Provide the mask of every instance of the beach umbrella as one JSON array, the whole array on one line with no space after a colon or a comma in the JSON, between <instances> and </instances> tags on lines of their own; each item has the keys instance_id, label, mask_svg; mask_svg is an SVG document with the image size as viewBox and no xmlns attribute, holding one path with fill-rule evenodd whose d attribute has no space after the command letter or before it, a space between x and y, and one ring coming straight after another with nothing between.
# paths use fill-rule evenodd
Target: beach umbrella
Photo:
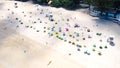
<instances>
[{"instance_id":1,"label":"beach umbrella","mask_svg":"<svg viewBox=\"0 0 120 68\"><path fill-rule=\"evenodd\" d=\"M69 19L66 20L69 21Z\"/></svg>"},{"instance_id":2,"label":"beach umbrella","mask_svg":"<svg viewBox=\"0 0 120 68\"><path fill-rule=\"evenodd\" d=\"M95 51L95 49L92 49L92 51Z\"/></svg>"},{"instance_id":3,"label":"beach umbrella","mask_svg":"<svg viewBox=\"0 0 120 68\"><path fill-rule=\"evenodd\" d=\"M96 35L101 36L103 34L101 33L96 33Z\"/></svg>"},{"instance_id":4,"label":"beach umbrella","mask_svg":"<svg viewBox=\"0 0 120 68\"><path fill-rule=\"evenodd\" d=\"M87 32L90 32L90 29L87 29Z\"/></svg>"},{"instance_id":5,"label":"beach umbrella","mask_svg":"<svg viewBox=\"0 0 120 68\"><path fill-rule=\"evenodd\" d=\"M88 38L92 38L92 36L90 35L88 35Z\"/></svg>"},{"instance_id":6,"label":"beach umbrella","mask_svg":"<svg viewBox=\"0 0 120 68\"><path fill-rule=\"evenodd\" d=\"M75 42L72 42L72 45L75 45Z\"/></svg>"},{"instance_id":7,"label":"beach umbrella","mask_svg":"<svg viewBox=\"0 0 120 68\"><path fill-rule=\"evenodd\" d=\"M59 36L58 32L57 34L56 32L56 36Z\"/></svg>"},{"instance_id":8,"label":"beach umbrella","mask_svg":"<svg viewBox=\"0 0 120 68\"><path fill-rule=\"evenodd\" d=\"M49 18L50 21L54 21L54 19L53 18Z\"/></svg>"},{"instance_id":9,"label":"beach umbrella","mask_svg":"<svg viewBox=\"0 0 120 68\"><path fill-rule=\"evenodd\" d=\"M76 46L80 48L83 46L78 44Z\"/></svg>"},{"instance_id":10,"label":"beach umbrella","mask_svg":"<svg viewBox=\"0 0 120 68\"><path fill-rule=\"evenodd\" d=\"M63 31L62 30L61 26L60 28L59 26L59 32Z\"/></svg>"},{"instance_id":11,"label":"beach umbrella","mask_svg":"<svg viewBox=\"0 0 120 68\"><path fill-rule=\"evenodd\" d=\"M103 54L100 52L97 54L100 56Z\"/></svg>"},{"instance_id":12,"label":"beach umbrella","mask_svg":"<svg viewBox=\"0 0 120 68\"><path fill-rule=\"evenodd\" d=\"M46 17L49 17L49 14L46 14Z\"/></svg>"},{"instance_id":13,"label":"beach umbrella","mask_svg":"<svg viewBox=\"0 0 120 68\"><path fill-rule=\"evenodd\" d=\"M71 41L68 42L71 43Z\"/></svg>"},{"instance_id":14,"label":"beach umbrella","mask_svg":"<svg viewBox=\"0 0 120 68\"><path fill-rule=\"evenodd\" d=\"M65 36L65 32L63 32L63 36Z\"/></svg>"},{"instance_id":15,"label":"beach umbrella","mask_svg":"<svg viewBox=\"0 0 120 68\"><path fill-rule=\"evenodd\" d=\"M79 24L75 23L74 25L75 29L76 27L80 27Z\"/></svg>"},{"instance_id":16,"label":"beach umbrella","mask_svg":"<svg viewBox=\"0 0 120 68\"><path fill-rule=\"evenodd\" d=\"M66 31L69 31L69 28L65 28Z\"/></svg>"},{"instance_id":17,"label":"beach umbrella","mask_svg":"<svg viewBox=\"0 0 120 68\"><path fill-rule=\"evenodd\" d=\"M76 36L79 37L79 33L77 33Z\"/></svg>"},{"instance_id":18,"label":"beach umbrella","mask_svg":"<svg viewBox=\"0 0 120 68\"><path fill-rule=\"evenodd\" d=\"M107 48L107 46L103 47L106 48Z\"/></svg>"},{"instance_id":19,"label":"beach umbrella","mask_svg":"<svg viewBox=\"0 0 120 68\"><path fill-rule=\"evenodd\" d=\"M77 50L78 51L80 51L79 47Z\"/></svg>"},{"instance_id":20,"label":"beach umbrella","mask_svg":"<svg viewBox=\"0 0 120 68\"><path fill-rule=\"evenodd\" d=\"M115 44L112 40L109 44L112 46L115 46Z\"/></svg>"}]
</instances>

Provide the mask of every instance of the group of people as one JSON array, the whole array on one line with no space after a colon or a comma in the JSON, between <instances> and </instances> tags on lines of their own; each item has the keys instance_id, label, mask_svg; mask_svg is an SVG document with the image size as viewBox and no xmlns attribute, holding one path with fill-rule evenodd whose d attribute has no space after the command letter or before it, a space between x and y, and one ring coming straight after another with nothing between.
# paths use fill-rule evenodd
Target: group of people
<instances>
[{"instance_id":1,"label":"group of people","mask_svg":"<svg viewBox=\"0 0 120 68\"><path fill-rule=\"evenodd\" d=\"M102 55L102 49L104 48L106 49L111 46L108 45L115 46L114 39L114 37L110 37L106 38L102 35L104 34L100 32L94 32L94 30L93 30L88 26L82 25L81 22L76 22L72 23L73 19L76 20L76 16L75 18L73 17L67 17L61 13L60 14L54 14L50 9L42 8L38 6L34 7L37 9L36 12L31 12L27 15L27 13L26 15L24 10L22 13L23 14L25 18L30 16L30 18L25 19L30 21L22 22L25 21L24 18L22 19L19 18L19 16L17 16L16 21L18 21L17 27L21 25L26 26L24 27L28 29L25 29L25 30L33 28L33 29L37 31L36 32L41 34L41 30L43 33L47 33L48 36L45 36L49 38L45 40L48 40L50 38L56 38L60 40L58 41L64 41L64 42L77 47L76 51L80 51L84 49L85 49L83 53L88 55L92 55L91 54L96 52L94 51L98 51L98 54L98 55ZM35 18L31 16L33 15L31 14L35 13L35 15L34 16L40 17L36 20L37 19L31 20L31 18ZM100 44L96 43L95 41L95 37L97 37L99 41ZM9 10L10 14L12 12L12 14L17 13L13 11L12 11L10 12ZM39 28L39 25L42 25L40 29L37 29L38 26ZM52 1L53 0L49 0L49 5ZM95 27L91 27L93 28L97 28L97 26ZM18 6L15 2L15 7L16 5ZM99 49L97 50L97 47L99 47ZM102 40L105 39L106 39L106 41ZM17 9L20 9L18 8L14 7ZM58 15L57 18L58 17L57 19L56 16L57 15ZM58 19L59 19L59 21L57 20ZM105 43L107 44L102 44ZM13 22L12 24L14 24ZM62 18L63 17L65 18ZM51 41L52 43L52 40Z\"/></svg>"}]
</instances>

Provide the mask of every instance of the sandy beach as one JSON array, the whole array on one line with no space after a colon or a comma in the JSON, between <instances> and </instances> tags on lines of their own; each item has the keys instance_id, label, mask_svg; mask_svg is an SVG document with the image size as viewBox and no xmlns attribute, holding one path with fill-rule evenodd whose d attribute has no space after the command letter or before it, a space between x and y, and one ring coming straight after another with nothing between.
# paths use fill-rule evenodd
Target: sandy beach
<instances>
[{"instance_id":1,"label":"sandy beach","mask_svg":"<svg viewBox=\"0 0 120 68\"><path fill-rule=\"evenodd\" d=\"M13 30L10 28L5 28L2 24L4 23L0 23L0 68L62 68L66 67L68 68L72 68L76 67L75 68L79 67L81 68L85 68L85 67L68 58L66 57L68 56L63 55L58 52L55 51L57 50L54 50L47 46L43 44L37 42L25 36L21 35L14 30Z\"/></svg>"},{"instance_id":2,"label":"sandy beach","mask_svg":"<svg viewBox=\"0 0 120 68\"><path fill-rule=\"evenodd\" d=\"M63 8L56 8L47 6L43 6L35 4L33 4L30 2L5 1L4 1L0 1L0 9L1 7L0 14L0 64L1 68L119 68L120 66L120 41L119 43L120 37L120 30L119 32L120 27L119 25L110 21L104 20L97 17L92 17L88 15L81 12L69 10L67 10Z\"/></svg>"}]
</instances>

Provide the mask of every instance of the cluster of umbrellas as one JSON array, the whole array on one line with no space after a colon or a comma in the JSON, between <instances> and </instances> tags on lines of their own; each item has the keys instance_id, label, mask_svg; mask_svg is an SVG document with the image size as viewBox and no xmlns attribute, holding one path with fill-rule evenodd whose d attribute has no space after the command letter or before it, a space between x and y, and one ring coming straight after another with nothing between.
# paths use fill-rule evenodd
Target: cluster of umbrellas
<instances>
[{"instance_id":1,"label":"cluster of umbrellas","mask_svg":"<svg viewBox=\"0 0 120 68\"><path fill-rule=\"evenodd\" d=\"M114 40L114 36L110 36L107 38L105 38L103 33L99 31L98 32L94 32L94 30L93 30L87 26L80 24L83 22L72 22L72 19L76 19L76 16L75 18L73 17L69 17L61 18L61 16L66 16L61 14L63 13L58 14L55 15L54 13L50 11L50 9L43 8L39 8L38 4L35 8L36 8L36 12L34 16L38 16L39 18L35 19L37 18L32 17L34 12L30 11L29 13L28 11L28 15L24 13L26 12L24 11L22 11L23 17L30 17L27 19L25 19L29 21L27 22L25 22L17 16L15 19L18 23L17 23L16 27L19 28L21 24L22 25L26 27L24 28L30 29L34 29L37 33L42 31L43 33L47 33L48 37L51 38L56 38L60 40L60 41L64 41L64 42L77 47L76 50L80 52L82 49L86 49L82 52L86 55L91 55L92 53L96 53L100 56L102 55L102 51L100 50L105 49L106 49L110 46L115 46ZM101 45L97 44L94 40L96 39L93 37L98 37L97 41L99 39L99 43L107 43L104 45L105 44ZM12 15L15 15L16 12L12 11L11 12L9 7L8 10ZM16 2L14 5L16 9L17 11L18 9L18 5ZM42 23L42 25L41 29L37 29L37 27L35 27L41 25ZM58 15L59 18L61 19L57 20L56 19L58 18L54 17L54 16ZM14 24L15 24L11 19L10 20L8 15L8 17L9 21ZM89 48L90 46L91 48L90 50ZM87 41L90 40L90 42ZM101 40L104 39L106 40ZM100 39L98 38L100 37ZM74 24L71 24L72 23ZM52 40L51 41L52 43ZM90 45L87 45L88 44ZM88 48L88 51L87 49ZM97 49L98 48L100 49Z\"/></svg>"}]
</instances>

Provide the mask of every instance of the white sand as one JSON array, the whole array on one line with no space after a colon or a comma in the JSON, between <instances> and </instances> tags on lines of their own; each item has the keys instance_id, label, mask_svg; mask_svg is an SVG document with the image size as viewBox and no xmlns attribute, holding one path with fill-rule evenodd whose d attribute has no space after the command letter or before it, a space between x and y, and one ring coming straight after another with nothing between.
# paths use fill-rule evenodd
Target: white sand
<instances>
[{"instance_id":1,"label":"white sand","mask_svg":"<svg viewBox=\"0 0 120 68\"><path fill-rule=\"evenodd\" d=\"M120 57L119 59L120 53L119 54L120 48L120 41L119 43L120 37L120 30L119 32L120 27L116 24L109 21L101 20L99 18L95 18L85 14L79 12L73 11L69 11L62 8L56 8L43 6L39 6L28 3L24 3L18 2L18 8L14 8L14 3L13 1L9 2L5 1L7 2L0 2L2 3L0 13L1 13L0 18L1 22L3 27L6 27L16 31L19 33L21 37L27 37L35 41L35 42L39 42L41 44L46 47L46 46L50 48L55 49L56 52L54 53L54 50L47 50L47 52L51 51L53 52L52 55L57 56L57 54L56 53L58 52L63 55L63 57L60 57L61 59L56 58L56 61L59 60L64 64L63 62L70 64L70 67L73 68L76 61L78 63L81 65L75 65L76 67L74 68L81 68L78 66L89 68L120 68ZM66 33L67 34L66 39L72 41L73 41L78 44L85 45L88 47L86 48L82 48L80 52L78 50L77 52L77 47L70 44L59 39L55 37L55 34L58 30L59 27L62 27L62 31ZM83 32L85 34L84 37L87 37L88 34L92 35L92 39L87 39L83 41L80 37L79 40L81 41L77 42L75 37L75 39L69 37L69 34L74 34L74 32L78 32L82 33ZM110 35L113 35L115 38L114 43L115 41L115 45L114 47L109 45L106 41L107 39ZM46 30L46 32L54 33L53 34L54 36L50 36L50 38L48 34L43 32L44 31L43 27L50 28L53 26L56 26L55 31ZM56 20L53 22L49 21L49 19L45 17L45 14L49 14L47 13L52 12L53 16L53 18ZM94 48L91 46L95 43L98 47L96 48L96 52L94 52L90 49ZM80 29L77 29L73 27L74 23L76 23L80 24ZM38 66L33 64L38 64L39 62L35 59L34 61L30 60L33 63L30 63L34 66ZM106 44L108 47L108 49L99 49L99 45L104 47ZM18 18L25 24L21 25L20 24L16 19L14 18ZM88 51L92 54L90 56L83 53L86 51ZM86 27L89 28L90 28L91 32L90 33L86 32ZM98 32L102 33L102 36L96 36L96 33ZM66 26L71 31L67 32L65 30ZM25 26L33 26L33 28L25 28ZM43 9L44 13L44 14L40 14L41 9ZM42 46L40 45L34 48L39 50L39 46L40 47ZM102 54L102 56L97 55L100 51ZM68 61L65 57L66 60L64 60L64 56L68 58L70 58ZM22 59L26 62L28 62L27 57L26 59ZM14 63L9 65L17 66L17 62L16 65ZM41 24L39 20L37 20L39 17L42 22ZM60 67L61 68L68 68L66 66L62 65L64 67ZM34 43L29 47L33 48ZM59 66L60 65L54 65L58 68L59 68ZM66 21L67 18L71 20L70 21ZM62 35L62 32L59 32L59 35ZM99 41L101 38L103 42L99 42ZM71 53L71 56L68 57L68 54ZM72 61L70 62L70 59L71 59L75 61L74 62ZM57 22L58 24L56 25L53 23ZM19 28L16 28L17 24L18 26L19 24ZM1 32L3 35L7 33ZM13 38L13 34L9 37ZM65 24L68 23L71 27ZM16 45L20 43L22 42L17 42ZM41 51L43 50L44 53L44 46ZM31 55L33 56L37 56L35 52L35 55ZM45 66L44 63L45 63L44 61L42 65ZM36 22L37 23L33 24L35 20ZM14 14L11 14L11 12L14 12ZM44 55L48 55L49 57L49 53ZM32 66L31 66L27 68L32 68ZM38 9L40 11L37 11L37 7ZM31 12L32 12L32 14L28 14ZM32 18L28 18L31 16L32 16ZM39 30L39 32L35 32L38 30ZM23 56L23 54L19 54L22 56ZM11 31L8 31L9 35L10 33L9 32ZM37 58L40 59L41 59L41 57ZM0 43L4 43L2 42L4 41L0 42ZM23 46L25 45L20 44ZM26 48L25 46L23 49ZM48 49L47 47L45 50ZM24 13L21 12L25 11L24 12ZM23 16L26 15L26 17ZM6 17L10 16L9 17L9 18ZM29 45L28 43L27 47ZM32 49L29 50L32 51ZM44 58L45 60L47 59L45 58ZM14 60L17 61L17 60L18 59ZM10 9L9 11L7 10ZM97 27L95 26L98 25ZM62 63L57 63L60 64ZM55 67L50 67L53 68ZM63 20L64 18L64 22ZM46 23L47 21L47 25ZM73 67L72 66L73 63Z\"/></svg>"},{"instance_id":2,"label":"white sand","mask_svg":"<svg viewBox=\"0 0 120 68\"><path fill-rule=\"evenodd\" d=\"M60 54L60 53L55 51L48 47L35 41L28 38L22 35L21 35L15 31L9 28L8 28L4 30L4 26L3 28L2 25L0 25L0 40L1 41L0 44L0 68L65 68L63 67L71 68L75 68L73 67L78 68L76 67L86 68L81 65L75 62L70 59L69 59L65 56ZM48 66L48 64L51 60L51 62ZM1 24L3 23L0 23Z\"/></svg>"}]
</instances>

